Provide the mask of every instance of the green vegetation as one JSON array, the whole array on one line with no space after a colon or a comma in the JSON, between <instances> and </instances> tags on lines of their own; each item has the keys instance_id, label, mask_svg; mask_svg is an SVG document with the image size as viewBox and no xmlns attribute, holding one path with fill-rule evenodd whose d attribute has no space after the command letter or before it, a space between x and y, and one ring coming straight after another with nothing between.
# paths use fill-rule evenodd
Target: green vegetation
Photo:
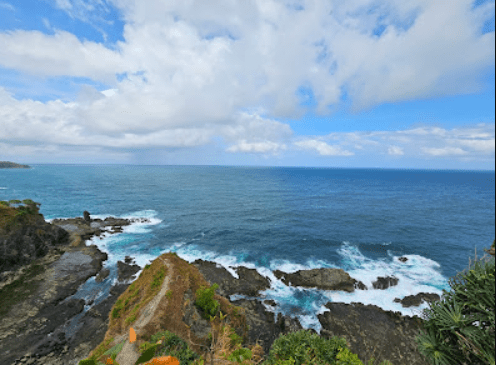
<instances>
[{"instance_id":1,"label":"green vegetation","mask_svg":"<svg viewBox=\"0 0 496 365\"><path fill-rule=\"evenodd\" d=\"M230 356L229 354L228 360L230 361L242 363L245 360L250 360L252 357L252 351L246 348L240 348L235 350L234 350Z\"/></svg>"},{"instance_id":2,"label":"green vegetation","mask_svg":"<svg viewBox=\"0 0 496 365\"><path fill-rule=\"evenodd\" d=\"M33 201L30 199L26 199L22 201L15 199L8 201L0 201L0 231L8 232L14 227L23 222L25 222L23 217L28 216L39 216L39 208L41 204Z\"/></svg>"},{"instance_id":3,"label":"green vegetation","mask_svg":"<svg viewBox=\"0 0 496 365\"><path fill-rule=\"evenodd\" d=\"M195 303L203 312L204 318L208 320L210 316L215 316L219 310L220 304L217 300L213 299L215 292L215 290L219 288L218 284L214 283L214 285L209 288L202 287L196 291L196 299Z\"/></svg>"},{"instance_id":4,"label":"green vegetation","mask_svg":"<svg viewBox=\"0 0 496 365\"><path fill-rule=\"evenodd\" d=\"M140 345L140 351L141 355L136 364L142 363L148 361L154 357L159 356L172 356L178 359L181 365L187 365L191 364L200 358L198 354L191 350L186 342L170 331L162 331L151 336L150 342L145 342Z\"/></svg>"},{"instance_id":5,"label":"green vegetation","mask_svg":"<svg viewBox=\"0 0 496 365\"><path fill-rule=\"evenodd\" d=\"M162 285L165 274L166 271L164 267L161 267L159 271L153 276L153 280L150 286L152 290L153 290L160 287Z\"/></svg>"},{"instance_id":6,"label":"green vegetation","mask_svg":"<svg viewBox=\"0 0 496 365\"><path fill-rule=\"evenodd\" d=\"M416 339L419 350L432 364L439 365L457 364L465 362L471 364L495 364L495 264L493 260L489 262L476 261L473 267L469 267L466 272L458 273L455 277L450 279L451 292L443 291L444 300L431 303L430 308L423 310L428 319L424 324L425 331ZM475 321L479 321L479 326L475 326Z\"/></svg>"}]
</instances>

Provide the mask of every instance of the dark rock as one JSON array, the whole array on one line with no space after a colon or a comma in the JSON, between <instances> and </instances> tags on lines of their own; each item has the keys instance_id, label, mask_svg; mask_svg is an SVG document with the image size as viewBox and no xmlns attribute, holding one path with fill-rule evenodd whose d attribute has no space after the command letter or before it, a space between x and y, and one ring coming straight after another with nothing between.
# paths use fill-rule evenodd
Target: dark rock
<instances>
[{"instance_id":1,"label":"dark rock","mask_svg":"<svg viewBox=\"0 0 496 365\"><path fill-rule=\"evenodd\" d=\"M388 277L378 277L376 281L372 283L374 289L379 289L383 290L388 288L388 287L397 285L399 279L398 279L394 277L386 276Z\"/></svg>"},{"instance_id":2,"label":"dark rock","mask_svg":"<svg viewBox=\"0 0 496 365\"><path fill-rule=\"evenodd\" d=\"M264 300L263 303L267 304L274 307L277 305L275 301L270 299L271 300Z\"/></svg>"},{"instance_id":3,"label":"dark rock","mask_svg":"<svg viewBox=\"0 0 496 365\"><path fill-rule=\"evenodd\" d=\"M84 221L88 222L89 224L91 221L90 213L88 211L84 211L83 213L83 217Z\"/></svg>"},{"instance_id":4,"label":"dark rock","mask_svg":"<svg viewBox=\"0 0 496 365\"><path fill-rule=\"evenodd\" d=\"M389 360L394 364L408 364L429 365L418 350L415 342L415 338L423 327L423 321L418 317L401 316L400 312L385 311L376 306L357 303L346 304L329 302L325 305L330 311L317 315L322 327L320 335L325 338L331 338L335 336L344 337L349 345L350 351L357 354L360 360L364 363L374 356L377 363L381 363L385 360Z\"/></svg>"},{"instance_id":5,"label":"dark rock","mask_svg":"<svg viewBox=\"0 0 496 365\"><path fill-rule=\"evenodd\" d=\"M354 284L354 288L357 289L362 290L366 290L368 289L367 286L360 281L358 281Z\"/></svg>"},{"instance_id":6,"label":"dark rock","mask_svg":"<svg viewBox=\"0 0 496 365\"><path fill-rule=\"evenodd\" d=\"M420 306L424 301L430 303L434 301L438 301L440 300L440 296L436 294L432 293L427 293L421 292L415 295L411 295L407 296L402 299L396 298L395 297L394 302L403 304L402 305L402 306L407 308L413 306Z\"/></svg>"},{"instance_id":7,"label":"dark rock","mask_svg":"<svg viewBox=\"0 0 496 365\"><path fill-rule=\"evenodd\" d=\"M117 261L118 273L118 281L125 281L136 278L134 276L137 272L141 270L141 267L135 264L131 265L125 263L121 261Z\"/></svg>"},{"instance_id":8,"label":"dark rock","mask_svg":"<svg viewBox=\"0 0 496 365\"><path fill-rule=\"evenodd\" d=\"M405 262L409 259L405 257L401 257L400 256L399 261L404 262Z\"/></svg>"},{"instance_id":9,"label":"dark rock","mask_svg":"<svg viewBox=\"0 0 496 365\"><path fill-rule=\"evenodd\" d=\"M125 256L124 262L127 264L128 264L132 263L134 259L133 258L129 256Z\"/></svg>"},{"instance_id":10,"label":"dark rock","mask_svg":"<svg viewBox=\"0 0 496 365\"><path fill-rule=\"evenodd\" d=\"M199 260L192 263L197 267L204 277L210 284L217 283L219 286L217 293L227 298L231 295L237 294L249 296L259 296L259 291L267 290L270 286L270 280L267 278L261 275L254 269L249 269L245 267L239 267L236 269L239 279L237 279L230 274L226 269L214 262Z\"/></svg>"},{"instance_id":11,"label":"dark rock","mask_svg":"<svg viewBox=\"0 0 496 365\"><path fill-rule=\"evenodd\" d=\"M209 322L202 317L197 307L194 303L195 299L190 288L184 293L184 301L189 301L184 310L183 321L186 325L191 326L190 328L194 335L199 338L206 339L211 329Z\"/></svg>"},{"instance_id":12,"label":"dark rock","mask_svg":"<svg viewBox=\"0 0 496 365\"><path fill-rule=\"evenodd\" d=\"M249 326L248 334L249 344L255 344L259 340L260 345L263 347L265 354L268 354L274 340L278 338L280 334L286 335L290 332L302 329L302 327L297 318L291 318L288 316L283 316L279 317L276 323L274 313L267 311L262 303L257 300L253 300L239 299L241 300L231 301L232 304L239 306L245 309L246 322Z\"/></svg>"},{"instance_id":13,"label":"dark rock","mask_svg":"<svg viewBox=\"0 0 496 365\"><path fill-rule=\"evenodd\" d=\"M320 269L302 270L292 273L286 273L275 269L274 274L277 278L282 280L286 285L297 286L312 288L318 288L324 290L341 290L349 292L354 292L356 280L350 277L348 273L341 269L321 268Z\"/></svg>"},{"instance_id":14,"label":"dark rock","mask_svg":"<svg viewBox=\"0 0 496 365\"><path fill-rule=\"evenodd\" d=\"M43 257L52 249L69 243L69 233L63 229L46 222L41 214L20 217L18 224L12 227L0 227L0 273L8 270L12 271L35 260Z\"/></svg>"},{"instance_id":15,"label":"dark rock","mask_svg":"<svg viewBox=\"0 0 496 365\"><path fill-rule=\"evenodd\" d=\"M103 268L98 274L95 279L96 282L101 282L106 279L109 275L110 274L110 270L106 268Z\"/></svg>"}]
</instances>

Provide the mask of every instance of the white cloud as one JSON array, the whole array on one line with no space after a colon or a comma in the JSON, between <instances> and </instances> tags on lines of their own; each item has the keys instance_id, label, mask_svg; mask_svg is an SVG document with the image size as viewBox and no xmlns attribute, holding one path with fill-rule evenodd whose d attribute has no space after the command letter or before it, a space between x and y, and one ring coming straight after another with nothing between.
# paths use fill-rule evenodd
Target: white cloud
<instances>
[{"instance_id":1,"label":"white cloud","mask_svg":"<svg viewBox=\"0 0 496 365\"><path fill-rule=\"evenodd\" d=\"M286 149L287 147L286 145L273 142L269 141L261 142L254 142L250 143L244 140L226 149L227 153L228 152L236 153L234 152L252 153L275 154L281 151Z\"/></svg>"},{"instance_id":2,"label":"white cloud","mask_svg":"<svg viewBox=\"0 0 496 365\"><path fill-rule=\"evenodd\" d=\"M6 2L0 2L0 8L2 8L7 9L11 11L15 11L15 7L11 4Z\"/></svg>"},{"instance_id":3,"label":"white cloud","mask_svg":"<svg viewBox=\"0 0 496 365\"><path fill-rule=\"evenodd\" d=\"M468 152L458 147L454 147L434 148L430 148L422 147L422 151L427 154L434 156L449 156L466 155Z\"/></svg>"},{"instance_id":4,"label":"white cloud","mask_svg":"<svg viewBox=\"0 0 496 365\"><path fill-rule=\"evenodd\" d=\"M318 140L314 139L306 139L308 140L303 140L295 142L294 141L294 145L300 148L308 150L313 150L317 151L320 155L325 156L350 156L354 155L354 153L346 150L342 150L339 146L332 146L323 141Z\"/></svg>"},{"instance_id":5,"label":"white cloud","mask_svg":"<svg viewBox=\"0 0 496 365\"><path fill-rule=\"evenodd\" d=\"M388 154L394 156L400 156L404 155L404 152L402 148L397 146L389 146L388 149Z\"/></svg>"},{"instance_id":6,"label":"white cloud","mask_svg":"<svg viewBox=\"0 0 496 365\"><path fill-rule=\"evenodd\" d=\"M17 100L0 88L0 139L17 142L26 141L64 145L96 146L119 149L152 146L167 148L191 147L209 144L220 138L229 146L227 151L274 154L293 149L315 151L324 156L346 156L366 154L413 156L463 156L494 156L494 130L485 125L448 130L440 127L419 127L401 131L335 133L302 139L295 135L288 124L276 121L278 117L298 118L302 112L296 92L303 85L312 89L319 111L324 112L328 104L339 104L344 91L353 106L358 109L380 104L442 95L471 92L480 88L481 72L494 66L494 31L481 35L481 27L494 13L494 2L488 2L472 10L470 0L437 1L417 0L406 1L386 0L379 4L376 0L299 2L275 0L234 1L222 0L158 1L112 0L125 21L123 37L111 50L100 43L80 40L73 34L58 29L52 36L36 31L17 30L0 33L0 66L48 78L60 76L86 77L109 88L101 92L90 86L83 87L74 102L51 101L43 103L26 100ZM76 18L96 25L109 11L109 0L54 0L53 4ZM380 38L372 33L380 24L386 28Z\"/></svg>"}]
</instances>

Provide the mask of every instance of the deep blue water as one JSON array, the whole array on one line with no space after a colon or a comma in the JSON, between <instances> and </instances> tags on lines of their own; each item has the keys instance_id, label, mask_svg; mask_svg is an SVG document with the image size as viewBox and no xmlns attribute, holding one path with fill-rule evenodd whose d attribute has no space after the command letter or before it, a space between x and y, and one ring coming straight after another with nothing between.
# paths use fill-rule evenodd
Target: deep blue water
<instances>
[{"instance_id":1,"label":"deep blue water","mask_svg":"<svg viewBox=\"0 0 496 365\"><path fill-rule=\"evenodd\" d=\"M35 165L30 170L0 169L0 200L29 198L41 203L41 211L47 219L80 216L87 209L94 217L119 216L152 218L152 224L129 226L122 234L94 240L95 244L110 254L106 264L112 271L112 276L100 285L90 279L75 296L104 298L115 276L115 263L126 255L135 256L141 267L163 252L174 251L190 263L199 258L216 261L225 266L242 265L258 269L261 274L269 275L274 285L263 294L279 303L276 312L297 313L304 326L321 329L315 315L327 301L358 302L377 305L385 309L399 311L406 315L418 314L425 304L415 310L403 308L392 299L424 291L442 295L442 289L450 290L448 279L466 268L476 248L479 257L495 238L495 172L352 169L171 166L121 166ZM363 282L370 288L377 276L394 275L400 279L398 286L385 290L371 290L348 293L289 288L274 277L269 270L293 271L318 267L343 268L354 278ZM404 264L397 259L405 255L409 260Z\"/></svg>"}]
</instances>

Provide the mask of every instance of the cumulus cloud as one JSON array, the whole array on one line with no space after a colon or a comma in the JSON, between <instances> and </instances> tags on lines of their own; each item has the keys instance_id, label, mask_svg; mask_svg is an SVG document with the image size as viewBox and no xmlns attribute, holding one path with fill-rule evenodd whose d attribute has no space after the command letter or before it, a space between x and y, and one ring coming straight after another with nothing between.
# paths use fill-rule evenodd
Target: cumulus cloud
<instances>
[{"instance_id":1,"label":"cumulus cloud","mask_svg":"<svg viewBox=\"0 0 496 365\"><path fill-rule=\"evenodd\" d=\"M97 42L79 40L74 34L56 29L51 36L38 31L15 30L0 32L0 66L46 78L64 76L89 78L94 83L104 83L108 89L100 92L91 86L83 87L75 100L64 102L57 100L42 103L31 100L17 100L0 87L0 139L16 142L28 141L61 145L81 145L124 149L145 146L172 148L207 145L219 138L227 145L227 152L278 154L287 150L314 151L323 156L349 156L374 153L402 156L462 156L494 156L494 130L482 127L452 129L420 127L402 131L336 133L302 139L296 136L289 125L275 119L298 118L304 111L297 93L303 86L314 95L317 112L326 113L329 105L338 105L345 96L356 110L380 104L470 92L481 89L480 73L494 66L495 31L481 34L482 25L494 15L494 2L486 2L474 9L470 0L438 1L416 0L408 1L386 0L379 4L374 0L349 2L319 0L315 1L263 0L233 2L225 0L152 2L133 0L52 0L52 4L75 18L94 25L103 20L115 5L125 23L121 41L116 42L111 49Z\"/></svg>"},{"instance_id":2,"label":"cumulus cloud","mask_svg":"<svg viewBox=\"0 0 496 365\"><path fill-rule=\"evenodd\" d=\"M346 150L342 150L339 146L332 146L323 141L318 140L314 139L308 139L306 140L298 141L293 144L301 149L312 150L317 151L320 155L325 156L349 156L354 155L354 153Z\"/></svg>"},{"instance_id":3,"label":"cumulus cloud","mask_svg":"<svg viewBox=\"0 0 496 365\"><path fill-rule=\"evenodd\" d=\"M400 156L404 155L404 152L402 148L397 146L389 146L388 150L388 154L394 156Z\"/></svg>"},{"instance_id":4,"label":"cumulus cloud","mask_svg":"<svg viewBox=\"0 0 496 365\"><path fill-rule=\"evenodd\" d=\"M243 140L235 145L229 147L226 151L229 152L236 152L253 153L272 154L276 154L282 150L284 150L287 148L286 145L273 142L269 141L261 142L254 142L250 143L244 140Z\"/></svg>"}]
</instances>

